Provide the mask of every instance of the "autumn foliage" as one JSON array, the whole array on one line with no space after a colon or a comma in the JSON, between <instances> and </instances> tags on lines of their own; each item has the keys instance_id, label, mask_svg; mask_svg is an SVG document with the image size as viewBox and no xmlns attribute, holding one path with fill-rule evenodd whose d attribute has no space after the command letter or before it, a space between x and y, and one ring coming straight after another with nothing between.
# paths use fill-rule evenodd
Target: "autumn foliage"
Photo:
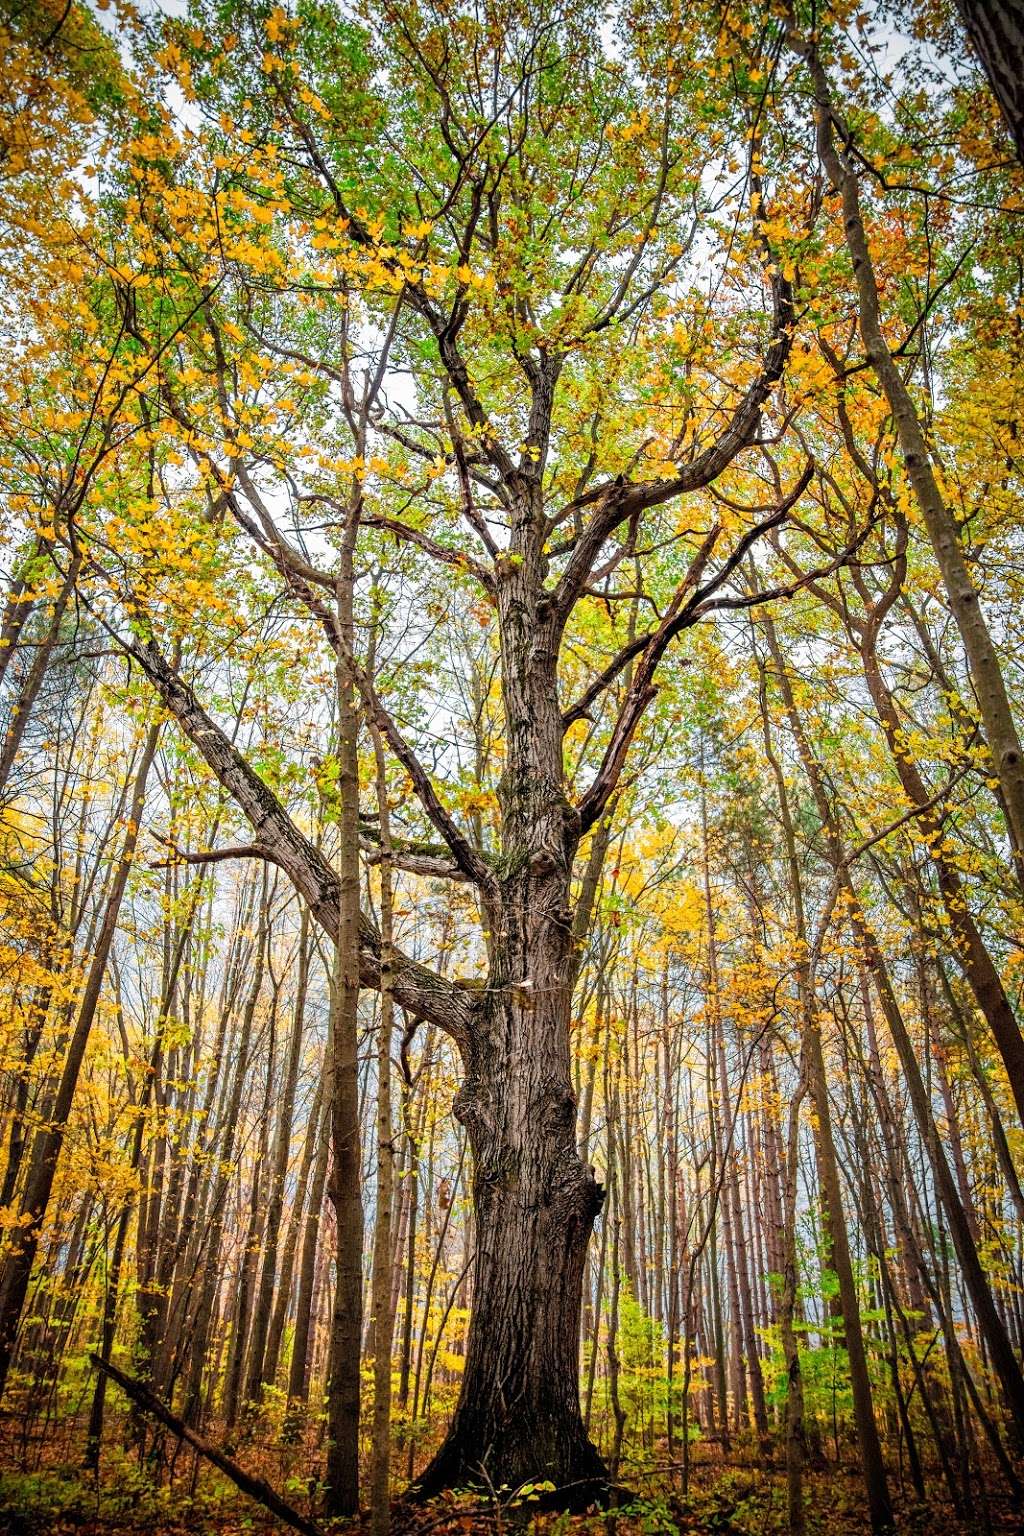
<instances>
[{"instance_id":1,"label":"autumn foliage","mask_svg":"<svg viewBox=\"0 0 1024 1536\"><path fill-rule=\"evenodd\" d=\"M597 1531L1014 1530L1024 1493L1024 817L1021 438L1024 397L1024 182L1013 139L1014 8L937 0L603 5L543 0L7 1L0 9L0 1315L0 1506L20 1530L233 1529L280 1518L300 1529Z\"/></svg>"}]
</instances>

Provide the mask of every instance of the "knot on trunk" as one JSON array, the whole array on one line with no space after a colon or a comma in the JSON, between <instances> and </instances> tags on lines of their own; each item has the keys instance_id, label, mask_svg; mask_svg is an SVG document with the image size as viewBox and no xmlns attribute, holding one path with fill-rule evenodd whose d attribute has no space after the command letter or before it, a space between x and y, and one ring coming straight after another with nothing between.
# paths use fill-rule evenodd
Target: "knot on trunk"
<instances>
[{"instance_id":1,"label":"knot on trunk","mask_svg":"<svg viewBox=\"0 0 1024 1536\"><path fill-rule=\"evenodd\" d=\"M476 1082L468 1078L458 1090L452 1103L452 1112L456 1119L472 1134L488 1128L490 1122L484 1106L483 1097Z\"/></svg>"},{"instance_id":2,"label":"knot on trunk","mask_svg":"<svg viewBox=\"0 0 1024 1536\"><path fill-rule=\"evenodd\" d=\"M570 1085L566 1085L545 1095L543 1105L543 1115L552 1129L564 1129L574 1126L577 1112L577 1099Z\"/></svg>"},{"instance_id":3,"label":"knot on trunk","mask_svg":"<svg viewBox=\"0 0 1024 1536\"><path fill-rule=\"evenodd\" d=\"M586 1164L574 1150L567 1159L561 1176L552 1192L551 1205L557 1208L560 1221L565 1231L588 1236L605 1200L605 1190L596 1177L593 1167Z\"/></svg>"},{"instance_id":4,"label":"knot on trunk","mask_svg":"<svg viewBox=\"0 0 1024 1536\"><path fill-rule=\"evenodd\" d=\"M519 1157L510 1147L501 1147L479 1160L476 1183L478 1199L482 1199L487 1191L510 1185L519 1164Z\"/></svg>"},{"instance_id":5,"label":"knot on trunk","mask_svg":"<svg viewBox=\"0 0 1024 1536\"><path fill-rule=\"evenodd\" d=\"M585 1210L585 1220L592 1226L603 1207L606 1197L606 1190L604 1185L597 1179L595 1171L592 1166L587 1165L584 1182Z\"/></svg>"}]
</instances>

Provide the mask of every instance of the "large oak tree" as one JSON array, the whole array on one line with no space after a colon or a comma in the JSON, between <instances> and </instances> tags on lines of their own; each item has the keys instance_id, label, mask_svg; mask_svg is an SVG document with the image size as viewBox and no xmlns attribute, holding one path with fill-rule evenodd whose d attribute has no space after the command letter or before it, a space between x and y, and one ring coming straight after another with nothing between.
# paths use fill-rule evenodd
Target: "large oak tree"
<instances>
[{"instance_id":1,"label":"large oak tree","mask_svg":"<svg viewBox=\"0 0 1024 1536\"><path fill-rule=\"evenodd\" d=\"M228 43L211 15L179 38L178 67L220 141L215 159L233 193L211 192L219 217L256 215L273 233L223 266L140 192L130 212L206 289L186 343L161 383L161 405L187 439L216 517L235 520L352 678L362 709L408 777L427 839L408 840L397 862L470 885L480 916L479 976L456 982L399 952L392 964L393 997L409 1014L434 1022L456 1043L465 1076L454 1106L472 1145L476 1246L472 1317L460 1401L447 1438L419 1483L426 1492L481 1476L501 1487L543 1477L585 1499L605 1475L579 1416L577 1362L584 1258L603 1192L577 1148L569 1047L573 988L598 868L588 836L607 814L673 639L728 597L724 583L761 536L781 525L810 478L802 453L765 476L766 500L719 518L706 498L677 513L765 435L793 333L788 275L773 257L757 132L706 111L700 86L701 30L665 16L633 21L605 43L599 9L517 6L483 14L446 5L384 8L358 29L332 11L233 11ZM357 524L447 568L489 616L498 665L504 749L493 838L461 817L359 662L352 626L338 620L339 557ZM135 637L121 639L253 827L252 853L283 868L332 938L338 936L339 877L203 702L201 682L167 661L168 619L127 578L120 590L136 613ZM318 410L336 457L318 476L285 464L280 448L245 427L252 350L323 385ZM578 666L572 642L588 603L619 604L633 590L634 618L596 674ZM360 981L380 986L380 938L367 917L360 931ZM733 293L732 333L709 342L710 284ZM571 789L566 734L589 722L592 751ZM212 441L198 397L217 401L223 440ZM749 179L758 190L753 205L730 196ZM356 396L369 388L374 410L360 414ZM192 166L193 225L200 184Z\"/></svg>"}]
</instances>

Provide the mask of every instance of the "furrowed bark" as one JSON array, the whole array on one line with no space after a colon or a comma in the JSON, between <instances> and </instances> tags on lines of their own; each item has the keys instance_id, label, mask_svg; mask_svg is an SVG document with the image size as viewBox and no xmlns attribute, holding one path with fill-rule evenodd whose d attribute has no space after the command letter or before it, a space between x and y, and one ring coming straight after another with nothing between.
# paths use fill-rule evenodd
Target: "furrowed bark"
<instances>
[{"instance_id":1,"label":"furrowed bark","mask_svg":"<svg viewBox=\"0 0 1024 1536\"><path fill-rule=\"evenodd\" d=\"M580 828L566 797L562 763L562 724L556 677L558 620L540 601L543 585L538 543L539 493L517 505L511 559L501 565L497 594L503 656L502 682L508 743L507 765L500 792L503 833L498 896L489 898L494 960L464 1058L465 1078L453 1109L468 1131L473 1157L476 1252L473 1280L474 1304L459 1402L446 1440L416 1485L421 1496L467 1481L515 1488L528 1480L551 1480L570 1502L584 1504L606 1483L606 1469L583 1429L578 1390L578 1353L583 1274L587 1243L604 1194L577 1152L569 1038L574 964L570 881Z\"/></svg>"},{"instance_id":2,"label":"furrowed bark","mask_svg":"<svg viewBox=\"0 0 1024 1536\"><path fill-rule=\"evenodd\" d=\"M1019 0L956 0L957 8L998 103L1015 145L1018 160L1024 165L1024 9Z\"/></svg>"}]
</instances>

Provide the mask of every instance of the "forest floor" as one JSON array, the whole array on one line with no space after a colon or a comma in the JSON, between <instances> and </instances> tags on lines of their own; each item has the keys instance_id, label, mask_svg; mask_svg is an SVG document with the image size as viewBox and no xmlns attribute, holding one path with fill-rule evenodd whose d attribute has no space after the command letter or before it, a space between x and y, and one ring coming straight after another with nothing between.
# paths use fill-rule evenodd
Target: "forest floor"
<instances>
[{"instance_id":1,"label":"forest floor","mask_svg":"<svg viewBox=\"0 0 1024 1536\"><path fill-rule=\"evenodd\" d=\"M142 1473L136 1456L105 1450L103 1476L97 1481L83 1473L77 1461L61 1456L56 1439L29 1472L16 1464L17 1425L0 1420L0 1532L5 1536L197 1536L285 1536L289 1528L240 1492L219 1472L182 1451L159 1482L149 1471ZM539 1513L521 1501L515 1508L462 1495L421 1507L395 1504L392 1519L392 1536L460 1536L468 1531L513 1536L524 1531L539 1536L705 1536L783 1536L788 1530L784 1468L727 1463L705 1446L696 1458L687 1498L668 1473L636 1472L627 1478L636 1495L619 1510L571 1516ZM1024 1530L1024 1517L1009 1506L994 1476L966 1520L958 1519L942 1499L922 1503L910 1496L897 1499L897 1531L908 1536L996 1536ZM856 1536L869 1530L861 1488L853 1466L834 1466L806 1477L807 1536ZM256 1455L245 1456L247 1469L266 1478L303 1516L311 1516L311 1486L296 1470L303 1460L301 1450L288 1475ZM364 1536L369 1520L320 1525L326 1536Z\"/></svg>"}]
</instances>

